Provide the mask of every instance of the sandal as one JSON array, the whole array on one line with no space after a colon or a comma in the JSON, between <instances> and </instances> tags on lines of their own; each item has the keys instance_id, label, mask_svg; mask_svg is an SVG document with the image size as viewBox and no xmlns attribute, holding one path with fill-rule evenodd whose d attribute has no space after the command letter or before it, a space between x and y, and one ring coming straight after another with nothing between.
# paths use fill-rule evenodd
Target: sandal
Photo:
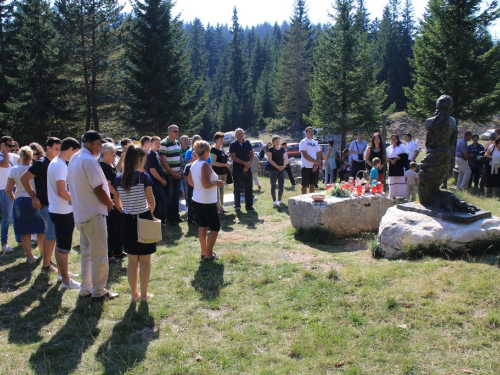
<instances>
[{"instance_id":1,"label":"sandal","mask_svg":"<svg viewBox=\"0 0 500 375\"><path fill-rule=\"evenodd\" d=\"M115 260L116 259L122 259L126 257L127 255L127 253L125 252L120 253L122 254L114 255Z\"/></svg>"},{"instance_id":2,"label":"sandal","mask_svg":"<svg viewBox=\"0 0 500 375\"><path fill-rule=\"evenodd\" d=\"M117 259L113 257L114 258L109 258L108 260L109 264L112 264L121 262L121 259Z\"/></svg>"},{"instance_id":3,"label":"sandal","mask_svg":"<svg viewBox=\"0 0 500 375\"><path fill-rule=\"evenodd\" d=\"M203 257L203 260L207 261L211 261L219 259L216 253L212 253L212 256L209 258Z\"/></svg>"}]
</instances>

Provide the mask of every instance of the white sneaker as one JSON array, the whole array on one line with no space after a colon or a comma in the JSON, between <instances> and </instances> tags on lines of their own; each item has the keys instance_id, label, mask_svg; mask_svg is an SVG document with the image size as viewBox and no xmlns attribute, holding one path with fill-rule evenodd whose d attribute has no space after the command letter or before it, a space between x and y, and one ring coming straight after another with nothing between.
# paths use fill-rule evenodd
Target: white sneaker
<instances>
[{"instance_id":1,"label":"white sneaker","mask_svg":"<svg viewBox=\"0 0 500 375\"><path fill-rule=\"evenodd\" d=\"M42 266L41 270L41 274L45 274L58 273L57 268L51 265L50 265L46 268Z\"/></svg>"},{"instance_id":2,"label":"white sneaker","mask_svg":"<svg viewBox=\"0 0 500 375\"><path fill-rule=\"evenodd\" d=\"M66 289L75 290L79 290L81 285L80 283L75 281L72 279L70 279L68 283L66 283L62 282L61 288Z\"/></svg>"},{"instance_id":3,"label":"white sneaker","mask_svg":"<svg viewBox=\"0 0 500 375\"><path fill-rule=\"evenodd\" d=\"M79 276L79 274L76 274L69 272L68 273L70 277L71 278L75 278ZM57 279L58 283L60 281L62 281L62 276L59 274L58 274Z\"/></svg>"},{"instance_id":4,"label":"white sneaker","mask_svg":"<svg viewBox=\"0 0 500 375\"><path fill-rule=\"evenodd\" d=\"M6 244L4 244L1 249L1 251L6 252L13 252L14 250Z\"/></svg>"},{"instance_id":5,"label":"white sneaker","mask_svg":"<svg viewBox=\"0 0 500 375\"><path fill-rule=\"evenodd\" d=\"M277 201L273 201L273 206L277 207L278 206L278 202Z\"/></svg>"}]
</instances>

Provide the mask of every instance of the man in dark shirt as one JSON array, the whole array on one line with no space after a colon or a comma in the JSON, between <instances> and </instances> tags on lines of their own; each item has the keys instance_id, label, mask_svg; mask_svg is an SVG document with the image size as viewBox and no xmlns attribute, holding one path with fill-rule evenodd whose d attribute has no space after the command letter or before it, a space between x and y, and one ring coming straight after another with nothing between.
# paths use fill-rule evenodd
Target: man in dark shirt
<instances>
[{"instance_id":1,"label":"man in dark shirt","mask_svg":"<svg viewBox=\"0 0 500 375\"><path fill-rule=\"evenodd\" d=\"M61 145L61 140L54 137L48 137L46 144L46 154L44 158L35 162L21 177L21 181L26 191L32 199L32 203L33 207L39 210L45 225L45 236L43 252L43 264L41 272L46 274L53 273L57 273L57 269L51 261L52 254L54 249L56 238L54 225L50 218L48 208L49 205L47 189L47 172L49 165L53 158L57 157L60 151ZM34 179L36 194L33 190L29 182L33 177Z\"/></svg>"},{"instance_id":2,"label":"man in dark shirt","mask_svg":"<svg viewBox=\"0 0 500 375\"><path fill-rule=\"evenodd\" d=\"M152 188L156 203L154 214L155 217L161 220L163 225L165 225L167 213L167 205L168 201L164 187L168 184L163 175L163 171L158 153L160 147L161 139L157 136L153 136L151 139L151 148L148 152L145 167L145 171L149 174L153 181L153 185Z\"/></svg>"},{"instance_id":3,"label":"man in dark shirt","mask_svg":"<svg viewBox=\"0 0 500 375\"><path fill-rule=\"evenodd\" d=\"M239 127L235 132L236 139L230 145L229 150L233 164L234 196L234 201L235 211L240 212L240 200L241 184L244 183L245 193L245 206L247 211L254 210L253 205L253 185L251 169L251 163L254 156L254 152L251 143L247 140L244 139L244 131Z\"/></svg>"}]
</instances>

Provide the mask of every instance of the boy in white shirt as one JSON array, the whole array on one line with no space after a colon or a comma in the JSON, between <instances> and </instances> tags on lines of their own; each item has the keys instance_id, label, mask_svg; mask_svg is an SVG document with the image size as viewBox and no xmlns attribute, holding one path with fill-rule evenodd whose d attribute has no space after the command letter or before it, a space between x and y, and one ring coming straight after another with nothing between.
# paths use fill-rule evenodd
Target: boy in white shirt
<instances>
[{"instance_id":1,"label":"boy in white shirt","mask_svg":"<svg viewBox=\"0 0 500 375\"><path fill-rule=\"evenodd\" d=\"M49 215L55 227L57 248L56 255L57 266L62 280L62 288L76 290L80 290L80 284L71 278L68 269L68 256L72 246L72 238L75 225L68 182L68 168L67 164L73 155L80 150L81 146L79 142L73 138L67 138L62 141L59 155L50 162L47 172L47 189L49 204Z\"/></svg>"}]
</instances>

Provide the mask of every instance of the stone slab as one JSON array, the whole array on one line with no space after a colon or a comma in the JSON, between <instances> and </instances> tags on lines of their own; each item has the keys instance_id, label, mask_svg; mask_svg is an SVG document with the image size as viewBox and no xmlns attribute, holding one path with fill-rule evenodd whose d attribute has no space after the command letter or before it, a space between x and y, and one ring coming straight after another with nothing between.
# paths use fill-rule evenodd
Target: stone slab
<instances>
[{"instance_id":1,"label":"stone slab","mask_svg":"<svg viewBox=\"0 0 500 375\"><path fill-rule=\"evenodd\" d=\"M288 209L292 224L296 228L308 228L316 226L322 226L331 230L336 233L338 237L344 237L354 235L364 231L370 231L377 230L381 219L389 208L393 206L393 201L384 194L369 194L359 197L340 198L329 196L322 202L314 202L311 197L317 193L296 196L288 199Z\"/></svg>"},{"instance_id":2,"label":"stone slab","mask_svg":"<svg viewBox=\"0 0 500 375\"><path fill-rule=\"evenodd\" d=\"M500 218L496 217L484 218L468 224L452 222L441 218L428 216L428 215L416 212L404 211L395 207L388 209L380 224L377 242L383 246L386 258L399 258L403 255L402 251L403 247L409 244L420 244L424 246L428 246L436 242L445 242L450 249L459 252L464 252L468 250L468 245L472 242L496 237L500 237Z\"/></svg>"},{"instance_id":3,"label":"stone slab","mask_svg":"<svg viewBox=\"0 0 500 375\"><path fill-rule=\"evenodd\" d=\"M404 211L415 212L420 213L425 215L463 224L472 223L479 220L492 217L491 212L487 211L479 211L474 214L465 213L459 212L454 212L452 213L439 211L435 209L430 209L424 206L419 203L412 203L397 204L397 208Z\"/></svg>"}]
</instances>

